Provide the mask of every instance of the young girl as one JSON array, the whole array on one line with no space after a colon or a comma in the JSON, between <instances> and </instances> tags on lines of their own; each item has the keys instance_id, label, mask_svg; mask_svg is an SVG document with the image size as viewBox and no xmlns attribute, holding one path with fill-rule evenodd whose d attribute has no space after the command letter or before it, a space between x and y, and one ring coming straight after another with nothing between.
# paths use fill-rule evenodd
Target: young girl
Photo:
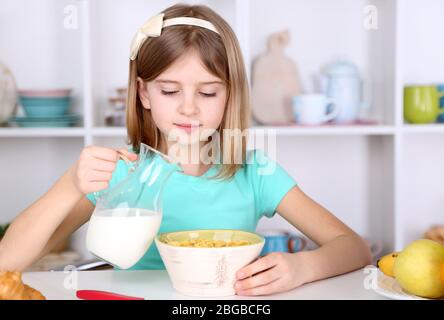
<instances>
[{"instance_id":1,"label":"young girl","mask_svg":"<svg viewBox=\"0 0 444 320\"><path fill-rule=\"evenodd\" d=\"M313 281L345 273L362 267L371 262L371 256L365 241L328 211L304 194L293 179L278 165L258 151L246 151L246 137L242 136L242 144L226 147L229 143L222 133L219 146L224 153L224 161L220 163L209 163L200 159L196 162L184 156L179 163L184 172L175 172L169 180L164 199L163 216L160 232L196 229L238 229L254 231L261 216L271 217L277 212L299 230L319 245L319 249L294 253L272 253L260 258L238 271L235 288L238 295L262 295L283 292ZM134 153L124 149L118 150L133 162L137 159L140 143L144 143L164 153L171 153L172 148L182 154L204 146L206 140L212 141L215 133L230 130L244 131L248 127L249 109L248 87L242 56L234 32L220 16L205 6L174 5L148 21L137 33L132 42L127 107L127 122L129 142ZM15 219L0 244L0 270L21 271L46 254L55 246L89 220L95 205L94 193L109 188L125 178L129 169L125 161L120 160L116 150L94 146L89 146L83 149L78 160L54 185L50 190ZM145 255L132 269L158 269L165 268L154 244ZM264 173L259 170L271 164L274 170ZM170 138L174 131L179 140L174 143Z\"/></svg>"}]
</instances>

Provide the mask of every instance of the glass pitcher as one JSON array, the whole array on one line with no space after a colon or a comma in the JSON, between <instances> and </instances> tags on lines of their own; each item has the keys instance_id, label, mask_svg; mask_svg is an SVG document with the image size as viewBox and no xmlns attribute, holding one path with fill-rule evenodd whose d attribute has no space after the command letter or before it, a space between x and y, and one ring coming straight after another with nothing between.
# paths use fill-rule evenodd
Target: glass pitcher
<instances>
[{"instance_id":1,"label":"glass pitcher","mask_svg":"<svg viewBox=\"0 0 444 320\"><path fill-rule=\"evenodd\" d=\"M97 201L96 206L89 223L86 240L88 250L97 257L120 269L127 269L136 264L149 248L160 227L162 216L162 196L166 182L173 173L181 170L180 166L170 158L145 144L141 144L138 160L134 163L128 162L129 168L129 174L124 180L104 192L95 193Z\"/></svg>"}]
</instances>

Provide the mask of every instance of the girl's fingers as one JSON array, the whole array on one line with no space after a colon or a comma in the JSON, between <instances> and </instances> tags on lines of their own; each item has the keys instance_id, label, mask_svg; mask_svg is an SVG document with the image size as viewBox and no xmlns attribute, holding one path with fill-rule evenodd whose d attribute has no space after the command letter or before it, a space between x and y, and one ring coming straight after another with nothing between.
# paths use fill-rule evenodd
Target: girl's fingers
<instances>
[{"instance_id":1,"label":"girl's fingers","mask_svg":"<svg viewBox=\"0 0 444 320\"><path fill-rule=\"evenodd\" d=\"M272 282L258 287L237 291L237 295L245 295L252 296L267 295L277 293L283 291L282 289L282 285L280 280L276 280Z\"/></svg>"},{"instance_id":2,"label":"girl's fingers","mask_svg":"<svg viewBox=\"0 0 444 320\"><path fill-rule=\"evenodd\" d=\"M96 170L89 172L87 179L91 182L105 182L110 181L112 177L112 173L111 172L99 171L94 171Z\"/></svg>"},{"instance_id":3,"label":"girl's fingers","mask_svg":"<svg viewBox=\"0 0 444 320\"><path fill-rule=\"evenodd\" d=\"M237 281L235 284L235 289L238 291L242 291L256 287L262 286L272 282L278 279L281 275L278 270L278 266L276 266L257 274L249 278L247 278L243 280Z\"/></svg>"},{"instance_id":4,"label":"girl's fingers","mask_svg":"<svg viewBox=\"0 0 444 320\"><path fill-rule=\"evenodd\" d=\"M95 159L91 159L89 164L90 166L89 168L94 171L101 171L108 172L112 172L115 170L116 166L116 162L107 161L105 160Z\"/></svg>"},{"instance_id":5,"label":"girl's fingers","mask_svg":"<svg viewBox=\"0 0 444 320\"><path fill-rule=\"evenodd\" d=\"M260 258L254 262L239 270L236 275L238 280L241 280L249 277L259 272L263 271L272 267L276 265L277 263L276 259L274 254L270 254Z\"/></svg>"},{"instance_id":6,"label":"girl's fingers","mask_svg":"<svg viewBox=\"0 0 444 320\"><path fill-rule=\"evenodd\" d=\"M119 152L121 153L131 161L136 161L138 159L138 155L133 153L132 153L125 149L118 149L118 153Z\"/></svg>"},{"instance_id":7,"label":"girl's fingers","mask_svg":"<svg viewBox=\"0 0 444 320\"><path fill-rule=\"evenodd\" d=\"M95 192L107 189L109 185L109 182L112 178L112 174L116 168L118 160L120 159L119 153L124 155L127 160L132 162L138 160L138 155L130 152L125 149L116 150L109 148L94 146L88 146L82 150L79 161L77 163L75 182L79 190L80 190L86 194L88 193Z\"/></svg>"},{"instance_id":8,"label":"girl's fingers","mask_svg":"<svg viewBox=\"0 0 444 320\"><path fill-rule=\"evenodd\" d=\"M115 150L108 148L94 146L92 147L87 147L88 153L90 155L94 158L100 159L108 161L115 162L118 160L118 154Z\"/></svg>"},{"instance_id":9,"label":"girl's fingers","mask_svg":"<svg viewBox=\"0 0 444 320\"><path fill-rule=\"evenodd\" d=\"M89 185L89 186L91 189L91 191L87 193L94 192L95 192L107 189L109 185L108 182L91 182Z\"/></svg>"}]
</instances>

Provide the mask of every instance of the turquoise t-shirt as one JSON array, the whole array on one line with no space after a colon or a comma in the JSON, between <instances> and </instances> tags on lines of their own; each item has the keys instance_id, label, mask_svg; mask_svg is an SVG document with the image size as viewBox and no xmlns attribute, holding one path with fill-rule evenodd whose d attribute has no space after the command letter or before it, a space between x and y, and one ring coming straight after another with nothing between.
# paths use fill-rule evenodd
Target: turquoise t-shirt
<instances>
[{"instance_id":1,"label":"turquoise t-shirt","mask_svg":"<svg viewBox=\"0 0 444 320\"><path fill-rule=\"evenodd\" d=\"M214 165L202 176L193 176L178 172L174 172L165 185L162 204L162 220L159 233L184 230L201 229L237 229L254 232L261 217L272 217L275 213L278 205L288 191L297 184L295 180L277 163L258 150L249 150L247 154L247 163L235 173L234 177L228 180L212 179L207 178L217 174L220 165ZM148 269L165 269L154 241L150 248L131 270ZM128 176L128 165L121 159L117 165L109 184L110 189ZM95 206L96 200L92 193L86 196Z\"/></svg>"}]
</instances>

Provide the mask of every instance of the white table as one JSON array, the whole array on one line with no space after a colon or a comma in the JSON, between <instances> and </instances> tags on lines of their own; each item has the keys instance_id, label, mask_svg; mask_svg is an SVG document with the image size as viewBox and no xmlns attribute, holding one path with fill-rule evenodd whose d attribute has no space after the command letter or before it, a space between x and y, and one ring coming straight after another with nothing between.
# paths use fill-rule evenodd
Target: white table
<instances>
[{"instance_id":1,"label":"white table","mask_svg":"<svg viewBox=\"0 0 444 320\"><path fill-rule=\"evenodd\" d=\"M142 297L148 300L196 300L200 298L185 296L175 291L165 270L121 271L107 270L103 271L83 271L71 273L57 272L29 272L23 274L23 281L27 284L42 292L48 299L64 300L69 299L77 299L75 290L100 290L138 297ZM269 300L278 299L284 300L289 299L336 299L340 300L347 299L385 299L370 288L366 289L365 284L369 276L363 269L343 275L311 283L284 293L266 296L247 297L243 296L235 296L214 298L218 300L238 300L261 299ZM77 288L72 288L77 284Z\"/></svg>"}]
</instances>

